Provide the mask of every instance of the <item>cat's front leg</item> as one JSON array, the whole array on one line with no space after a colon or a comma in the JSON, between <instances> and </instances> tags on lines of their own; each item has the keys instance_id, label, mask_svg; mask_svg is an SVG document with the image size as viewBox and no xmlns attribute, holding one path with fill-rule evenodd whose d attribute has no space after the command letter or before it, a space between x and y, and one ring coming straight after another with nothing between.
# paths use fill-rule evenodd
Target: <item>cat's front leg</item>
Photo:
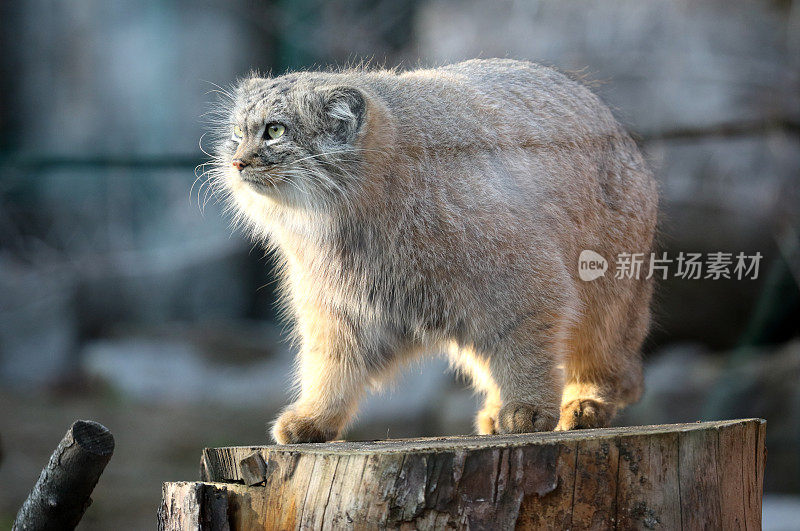
<instances>
[{"instance_id":1,"label":"cat's front leg","mask_svg":"<svg viewBox=\"0 0 800 531\"><path fill-rule=\"evenodd\" d=\"M283 411L273 425L272 432L273 438L280 444L323 442L338 438L345 426L355 413L370 376L368 369L369 365L362 343L352 329L329 315L314 315L313 324L300 322L302 345L298 357L295 375L299 389L298 399Z\"/></svg>"}]
</instances>

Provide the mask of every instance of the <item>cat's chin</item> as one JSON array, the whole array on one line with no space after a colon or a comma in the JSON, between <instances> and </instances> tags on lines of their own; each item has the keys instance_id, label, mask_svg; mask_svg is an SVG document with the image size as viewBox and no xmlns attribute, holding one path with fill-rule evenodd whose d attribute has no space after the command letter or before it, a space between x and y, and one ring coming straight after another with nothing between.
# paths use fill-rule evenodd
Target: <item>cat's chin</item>
<instances>
[{"instance_id":1,"label":"cat's chin","mask_svg":"<svg viewBox=\"0 0 800 531\"><path fill-rule=\"evenodd\" d=\"M277 181L256 173L248 172L242 172L237 177L242 183L257 193L264 195L272 196L276 195L277 189L281 183Z\"/></svg>"},{"instance_id":2,"label":"cat's chin","mask_svg":"<svg viewBox=\"0 0 800 531\"><path fill-rule=\"evenodd\" d=\"M305 204L303 197L296 192L295 188L290 185L285 181L278 179L274 181L270 180L240 179L241 184L245 186L250 192L258 197L265 199L271 204L275 206L292 207L299 207Z\"/></svg>"},{"instance_id":3,"label":"cat's chin","mask_svg":"<svg viewBox=\"0 0 800 531\"><path fill-rule=\"evenodd\" d=\"M267 196L272 198L279 196L276 192L276 186L272 184L267 183L249 182L244 183L253 191L261 195Z\"/></svg>"}]
</instances>

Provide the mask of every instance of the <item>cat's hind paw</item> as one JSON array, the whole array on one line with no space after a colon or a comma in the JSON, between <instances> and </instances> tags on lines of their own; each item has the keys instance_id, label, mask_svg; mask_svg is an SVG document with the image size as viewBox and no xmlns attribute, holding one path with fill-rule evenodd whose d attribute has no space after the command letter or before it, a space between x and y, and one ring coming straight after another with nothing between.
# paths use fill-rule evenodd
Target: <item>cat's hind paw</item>
<instances>
[{"instance_id":1,"label":"cat's hind paw","mask_svg":"<svg viewBox=\"0 0 800 531\"><path fill-rule=\"evenodd\" d=\"M608 427L615 413L615 409L612 405L590 398L579 398L562 405L560 419L556 430L561 431L580 429L586 429Z\"/></svg>"}]
</instances>

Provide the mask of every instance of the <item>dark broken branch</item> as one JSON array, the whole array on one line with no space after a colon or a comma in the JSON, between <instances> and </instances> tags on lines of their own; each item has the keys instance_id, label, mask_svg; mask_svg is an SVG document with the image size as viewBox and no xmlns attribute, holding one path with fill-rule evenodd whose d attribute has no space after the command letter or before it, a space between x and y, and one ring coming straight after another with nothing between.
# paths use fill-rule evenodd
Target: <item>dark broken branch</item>
<instances>
[{"instance_id":1,"label":"dark broken branch","mask_svg":"<svg viewBox=\"0 0 800 531\"><path fill-rule=\"evenodd\" d=\"M13 527L13 531L52 530L73 530L92 501L90 496L101 474L112 456L114 448L114 438L107 428L96 422L79 420L72 425L54 452L28 497L19 511Z\"/></svg>"}]
</instances>

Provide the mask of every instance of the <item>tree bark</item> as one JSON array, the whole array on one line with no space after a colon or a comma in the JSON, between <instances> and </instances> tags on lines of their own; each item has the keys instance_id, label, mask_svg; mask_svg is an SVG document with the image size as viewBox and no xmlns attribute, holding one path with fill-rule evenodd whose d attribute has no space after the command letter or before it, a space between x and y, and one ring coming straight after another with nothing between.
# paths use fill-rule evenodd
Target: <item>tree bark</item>
<instances>
[{"instance_id":1,"label":"tree bark","mask_svg":"<svg viewBox=\"0 0 800 531\"><path fill-rule=\"evenodd\" d=\"M499 529L760 529L764 460L765 420L742 420L515 435L480 436L256 447L205 448L201 462L202 483L165 483L160 529ZM173 523L191 516L191 525L185 528Z\"/></svg>"},{"instance_id":2,"label":"tree bark","mask_svg":"<svg viewBox=\"0 0 800 531\"><path fill-rule=\"evenodd\" d=\"M75 528L91 501L90 496L114 450L114 438L107 428L96 422L79 420L72 425L54 452L28 497L18 512L13 528L14 531L53 530L71 530Z\"/></svg>"}]
</instances>

